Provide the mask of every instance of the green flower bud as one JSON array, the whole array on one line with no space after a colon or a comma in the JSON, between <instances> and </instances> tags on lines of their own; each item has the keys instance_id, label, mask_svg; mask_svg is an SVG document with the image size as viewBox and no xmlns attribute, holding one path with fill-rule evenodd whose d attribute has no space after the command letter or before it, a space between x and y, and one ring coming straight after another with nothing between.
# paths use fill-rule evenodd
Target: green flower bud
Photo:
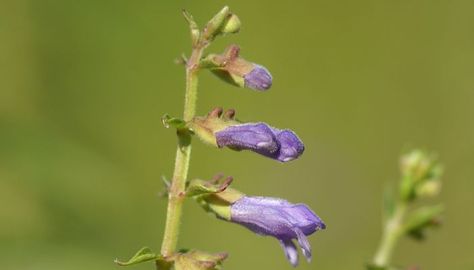
<instances>
[{"instance_id":1,"label":"green flower bud","mask_svg":"<svg viewBox=\"0 0 474 270\"><path fill-rule=\"evenodd\" d=\"M432 163L432 158L426 153L420 150L415 150L408 153L401 158L401 170L403 175L411 177L415 181L423 179L428 173Z\"/></svg>"},{"instance_id":2,"label":"green flower bud","mask_svg":"<svg viewBox=\"0 0 474 270\"><path fill-rule=\"evenodd\" d=\"M239 32L241 24L240 19L236 15L231 13L229 7L226 6L216 14L207 24L203 32L203 39L208 42L213 41L218 35L234 33Z\"/></svg>"},{"instance_id":3,"label":"green flower bud","mask_svg":"<svg viewBox=\"0 0 474 270\"><path fill-rule=\"evenodd\" d=\"M230 34L240 32L241 22L237 15L233 14L229 14L227 19L224 23L220 30L222 34Z\"/></svg>"},{"instance_id":4,"label":"green flower bud","mask_svg":"<svg viewBox=\"0 0 474 270\"><path fill-rule=\"evenodd\" d=\"M438 194L441 187L440 178L443 170L436 160L434 156L420 150L414 150L401 157L401 170L403 177L400 188L401 197L405 200L413 200L420 196L434 196Z\"/></svg>"},{"instance_id":5,"label":"green flower bud","mask_svg":"<svg viewBox=\"0 0 474 270\"><path fill-rule=\"evenodd\" d=\"M442 184L441 185L441 181L428 181L425 183L421 183L423 184L418 185L415 191L417 196L421 198L425 198L434 197L438 195L440 193Z\"/></svg>"}]
</instances>

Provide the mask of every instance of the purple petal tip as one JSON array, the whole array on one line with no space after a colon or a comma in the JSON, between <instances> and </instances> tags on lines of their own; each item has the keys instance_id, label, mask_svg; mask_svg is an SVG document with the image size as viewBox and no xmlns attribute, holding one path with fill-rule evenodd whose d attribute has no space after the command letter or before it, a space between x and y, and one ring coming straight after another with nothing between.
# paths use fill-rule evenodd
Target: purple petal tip
<instances>
[{"instance_id":1,"label":"purple petal tip","mask_svg":"<svg viewBox=\"0 0 474 270\"><path fill-rule=\"evenodd\" d=\"M240 150L247 149L282 162L287 162L298 158L304 151L304 146L302 142L294 132L290 130L281 130L271 127L264 123L248 123L246 124L236 125L230 126L222 130L215 133L217 143L218 147L222 147L226 146L233 149Z\"/></svg>"}]
</instances>

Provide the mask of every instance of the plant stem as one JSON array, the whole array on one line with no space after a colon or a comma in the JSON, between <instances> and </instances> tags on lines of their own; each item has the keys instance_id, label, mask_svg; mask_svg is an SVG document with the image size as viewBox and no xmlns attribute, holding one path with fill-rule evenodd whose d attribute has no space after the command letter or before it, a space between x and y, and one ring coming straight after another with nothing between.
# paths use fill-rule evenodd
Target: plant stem
<instances>
[{"instance_id":1,"label":"plant stem","mask_svg":"<svg viewBox=\"0 0 474 270\"><path fill-rule=\"evenodd\" d=\"M401 228L404 217L406 212L407 206L405 202L398 202L395 212L390 219L386 222L381 242L374 258L373 263L375 266L383 268L388 267L395 247L401 235Z\"/></svg>"},{"instance_id":2,"label":"plant stem","mask_svg":"<svg viewBox=\"0 0 474 270\"><path fill-rule=\"evenodd\" d=\"M191 135L187 129L181 129L177 131L178 141L178 145L176 155L174 171L171 185L169 189L167 214L164 234L161 249L161 253L165 258L170 256L175 252L177 244L181 217L183 204L185 197L185 188L191 153ZM197 75L199 66L199 62L202 55L203 46L196 46L193 50L192 54L186 65L186 88L184 110L184 120L187 121L191 120L195 114L197 95L198 77ZM169 269L169 265L159 269Z\"/></svg>"}]
</instances>

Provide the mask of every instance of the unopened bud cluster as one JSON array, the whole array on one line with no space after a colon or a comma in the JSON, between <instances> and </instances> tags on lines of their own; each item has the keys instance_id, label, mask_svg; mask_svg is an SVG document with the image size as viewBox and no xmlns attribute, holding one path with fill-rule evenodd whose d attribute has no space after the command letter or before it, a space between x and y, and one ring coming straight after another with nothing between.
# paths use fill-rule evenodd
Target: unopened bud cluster
<instances>
[{"instance_id":1,"label":"unopened bud cluster","mask_svg":"<svg viewBox=\"0 0 474 270\"><path fill-rule=\"evenodd\" d=\"M388 193L385 199L385 219L384 234L378 250L374 258L373 263L368 266L368 270L377 269L391 269L389 260L393 249L399 238L407 236L417 239L424 239L428 228L434 227L440 224L440 215L444 208L442 204L428 205L420 206L420 203L413 204L419 199L437 196L441 187L441 178L442 170L440 165L433 155L421 150L416 149L405 154L400 158L401 178L400 185L395 197Z\"/></svg>"},{"instance_id":2,"label":"unopened bud cluster","mask_svg":"<svg viewBox=\"0 0 474 270\"><path fill-rule=\"evenodd\" d=\"M442 172L442 168L438 163L433 155L420 150L414 150L402 156L400 163L401 167L402 179L400 191L402 198L406 200L413 200L419 197L432 197L437 195L441 188L441 182L440 180Z\"/></svg>"}]
</instances>

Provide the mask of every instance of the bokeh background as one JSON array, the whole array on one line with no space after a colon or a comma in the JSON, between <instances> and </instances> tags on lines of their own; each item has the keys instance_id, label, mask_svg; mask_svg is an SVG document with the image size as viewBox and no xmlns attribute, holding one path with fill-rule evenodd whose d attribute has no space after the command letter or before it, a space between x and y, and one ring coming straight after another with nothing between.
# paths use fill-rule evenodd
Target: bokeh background
<instances>
[{"instance_id":1,"label":"bokeh background","mask_svg":"<svg viewBox=\"0 0 474 270\"><path fill-rule=\"evenodd\" d=\"M267 66L274 76L274 86L266 94L227 85L206 72L201 75L198 112L203 115L215 105L237 109L239 119L267 122L275 126L294 129L306 144L306 152L299 160L283 164L250 153L213 149L195 140L190 177L209 178L219 171L235 177L235 186L249 194L281 197L310 205L327 223L328 229L309 237L315 254L311 265L302 261L299 269L361 269L374 253L381 231L381 201L385 186L396 182L398 175L398 157L405 150L415 147L436 151L446 168L443 191L439 199L447 205L443 226L422 243L405 240L400 243L394 259L400 265L418 265L425 269L474 269L473 197L474 127L474 2L418 0L386 1L236 1L167 1L161 0L125 1L0 0L0 269L90 269L116 269L113 258L127 258L144 245L159 250L164 224L166 201L158 197L162 176L171 177L176 141L173 130L164 128L160 122L162 114L181 115L184 91L184 71L172 61L182 53L190 50L188 29L180 13L181 8L187 8L201 25L224 5L228 5L243 21L241 34L219 39L208 51L220 52L228 43L239 43L243 57ZM231 255L225 265L226 269L291 269L275 239L256 236L242 227L216 220L190 201L186 205L179 246L212 251L228 251ZM151 263L132 267L136 269L154 269Z\"/></svg>"}]
</instances>

